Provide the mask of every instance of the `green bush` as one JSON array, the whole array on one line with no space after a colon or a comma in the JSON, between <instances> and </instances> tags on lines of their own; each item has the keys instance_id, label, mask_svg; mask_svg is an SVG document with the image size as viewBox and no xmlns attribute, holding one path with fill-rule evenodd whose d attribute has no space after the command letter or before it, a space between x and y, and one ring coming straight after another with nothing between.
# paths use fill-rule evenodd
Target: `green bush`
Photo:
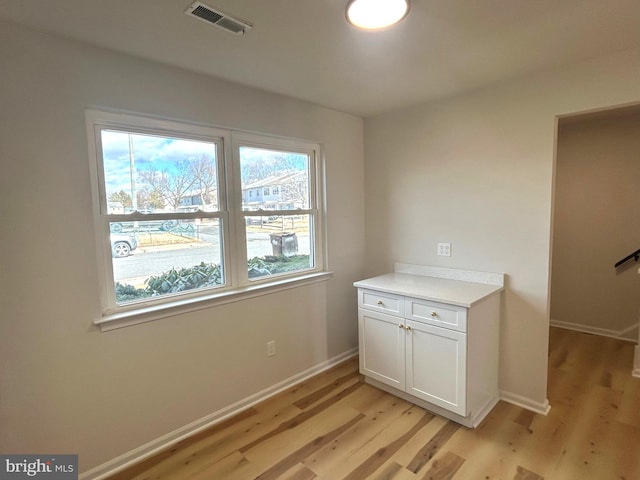
<instances>
[{"instance_id":1,"label":"green bush","mask_svg":"<svg viewBox=\"0 0 640 480\"><path fill-rule=\"evenodd\" d=\"M121 284L120 282L116 282L115 287L115 294L117 303L122 303L130 301L134 301L152 296L150 295L152 294L145 289L138 289L131 285L125 284Z\"/></svg>"},{"instance_id":2,"label":"green bush","mask_svg":"<svg viewBox=\"0 0 640 480\"><path fill-rule=\"evenodd\" d=\"M177 269L173 268L156 276L151 276L145 281L146 287L141 289L133 286L116 282L115 287L116 302L119 304L165 294L176 293L184 291L218 285L222 284L222 273L220 265L202 262L192 267ZM254 257L248 261L248 269L249 279L267 275L300 270L309 268L309 255L296 255L291 257L281 256Z\"/></svg>"},{"instance_id":3,"label":"green bush","mask_svg":"<svg viewBox=\"0 0 640 480\"><path fill-rule=\"evenodd\" d=\"M273 274L302 270L310 268L308 255L280 256L275 256L267 255L263 257L254 257L248 261L249 278L253 278Z\"/></svg>"},{"instance_id":4,"label":"green bush","mask_svg":"<svg viewBox=\"0 0 640 480\"><path fill-rule=\"evenodd\" d=\"M152 296L170 293L176 293L187 290L217 285L221 284L221 270L219 265L201 262L200 264L193 267L176 269L174 268L157 276L152 276L146 280L146 290L150 291Z\"/></svg>"}]
</instances>

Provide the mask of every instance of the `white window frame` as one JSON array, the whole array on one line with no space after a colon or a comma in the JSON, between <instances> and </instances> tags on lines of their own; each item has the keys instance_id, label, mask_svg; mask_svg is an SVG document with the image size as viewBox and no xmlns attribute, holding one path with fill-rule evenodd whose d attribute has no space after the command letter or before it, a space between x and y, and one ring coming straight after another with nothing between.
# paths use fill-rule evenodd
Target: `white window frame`
<instances>
[{"instance_id":1,"label":"white window frame","mask_svg":"<svg viewBox=\"0 0 640 480\"><path fill-rule=\"evenodd\" d=\"M100 285L101 316L93 322L105 331L154 320L213 306L325 280L331 276L325 265L325 250L322 148L316 143L243 132L211 126L107 110L87 109L86 120L92 190L92 200ZM102 164L101 133L103 129L215 142L217 146L218 192L218 211L212 212L140 213L108 214L104 174ZM120 305L116 304L109 223L113 221L162 220L176 218L216 218L220 221L222 248L221 266L224 273L224 284L215 288L191 291ZM303 210L273 210L243 211L239 153L239 146L246 146L303 153L309 156L310 208ZM288 215L293 214L309 214L313 221L310 228L312 269L254 279L248 278L246 243L246 215Z\"/></svg>"},{"instance_id":2,"label":"white window frame","mask_svg":"<svg viewBox=\"0 0 640 480\"><path fill-rule=\"evenodd\" d=\"M321 207L322 203L319 193L322 189L319 183L321 178L318 160L320 153L320 145L288 139L277 138L254 134L232 132L233 169L235 200L231 202L238 207L234 210L237 238L235 242L238 253L237 258L238 262L235 270L239 276L239 285L245 285L267 283L277 278L292 278L300 275L300 273L280 274L254 279L248 279L246 240L246 217L254 216L309 215L312 220L310 227L311 248L310 257L314 262L313 267L303 272L316 272L324 270L324 252L318 235L322 235L323 227ZM278 210L272 209L242 210L242 194L239 152L241 147L263 148L269 150L283 150L306 155L309 159L309 200L310 204L308 209L292 209Z\"/></svg>"}]
</instances>

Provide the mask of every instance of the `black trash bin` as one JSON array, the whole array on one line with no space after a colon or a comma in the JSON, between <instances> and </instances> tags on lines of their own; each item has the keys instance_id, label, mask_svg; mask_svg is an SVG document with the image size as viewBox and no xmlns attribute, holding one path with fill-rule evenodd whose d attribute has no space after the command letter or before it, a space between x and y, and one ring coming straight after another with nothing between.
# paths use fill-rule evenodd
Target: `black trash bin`
<instances>
[{"instance_id":1,"label":"black trash bin","mask_svg":"<svg viewBox=\"0 0 640 480\"><path fill-rule=\"evenodd\" d=\"M273 256L292 256L298 254L298 243L296 233L284 232L278 233L270 234L270 241L272 246Z\"/></svg>"}]
</instances>

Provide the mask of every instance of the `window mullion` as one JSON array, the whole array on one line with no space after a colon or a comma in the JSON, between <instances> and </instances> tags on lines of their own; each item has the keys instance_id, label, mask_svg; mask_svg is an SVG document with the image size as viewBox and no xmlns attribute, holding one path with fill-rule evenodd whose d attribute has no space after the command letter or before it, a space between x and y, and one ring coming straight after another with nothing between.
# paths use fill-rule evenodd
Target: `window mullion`
<instances>
[{"instance_id":1,"label":"window mullion","mask_svg":"<svg viewBox=\"0 0 640 480\"><path fill-rule=\"evenodd\" d=\"M246 226L243 213L242 202L241 168L240 161L240 145L237 141L237 137L232 133L231 151L232 173L232 178L230 183L230 187L232 195L228 195L231 203L230 212L233 219L234 228L233 235L233 241L235 253L234 269L235 277L238 286L246 285L248 283L247 258Z\"/></svg>"}]
</instances>

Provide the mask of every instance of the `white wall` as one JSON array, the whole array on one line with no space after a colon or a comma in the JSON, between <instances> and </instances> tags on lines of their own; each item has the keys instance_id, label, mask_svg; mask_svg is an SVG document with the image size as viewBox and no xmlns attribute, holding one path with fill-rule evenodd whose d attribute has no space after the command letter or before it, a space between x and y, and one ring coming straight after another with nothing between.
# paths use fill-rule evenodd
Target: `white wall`
<instances>
[{"instance_id":1,"label":"white wall","mask_svg":"<svg viewBox=\"0 0 640 480\"><path fill-rule=\"evenodd\" d=\"M542 410L545 406L549 316L549 272L556 115L626 103L640 100L640 51L629 51L517 80L457 97L381 115L365 120L365 155L367 259L370 275L391 269L396 261L466 269L503 272L508 275L503 307L501 346L501 388L510 398ZM451 258L436 256L436 242L452 242Z\"/></svg>"},{"instance_id":2,"label":"white wall","mask_svg":"<svg viewBox=\"0 0 640 480\"><path fill-rule=\"evenodd\" d=\"M640 196L640 162L637 157L640 150L640 113L635 109L616 109L611 117L602 118L585 115L560 122L557 147L552 275L550 315L552 322L587 331L636 341L638 337L637 325L640 312L640 278L637 274L637 264L632 260L615 269L614 263L640 248L640 222L636 221Z\"/></svg>"},{"instance_id":3,"label":"white wall","mask_svg":"<svg viewBox=\"0 0 640 480\"><path fill-rule=\"evenodd\" d=\"M0 283L0 448L3 453L79 453L82 472L354 348L357 344L356 294L351 284L364 273L364 200L363 123L360 118L131 57L33 32L3 22L0 27L0 163L1 272ZM106 107L322 142L326 157L328 262L335 274L329 281L101 334L91 323L100 315L84 109L89 106ZM277 356L266 358L266 341L277 340Z\"/></svg>"}]
</instances>

